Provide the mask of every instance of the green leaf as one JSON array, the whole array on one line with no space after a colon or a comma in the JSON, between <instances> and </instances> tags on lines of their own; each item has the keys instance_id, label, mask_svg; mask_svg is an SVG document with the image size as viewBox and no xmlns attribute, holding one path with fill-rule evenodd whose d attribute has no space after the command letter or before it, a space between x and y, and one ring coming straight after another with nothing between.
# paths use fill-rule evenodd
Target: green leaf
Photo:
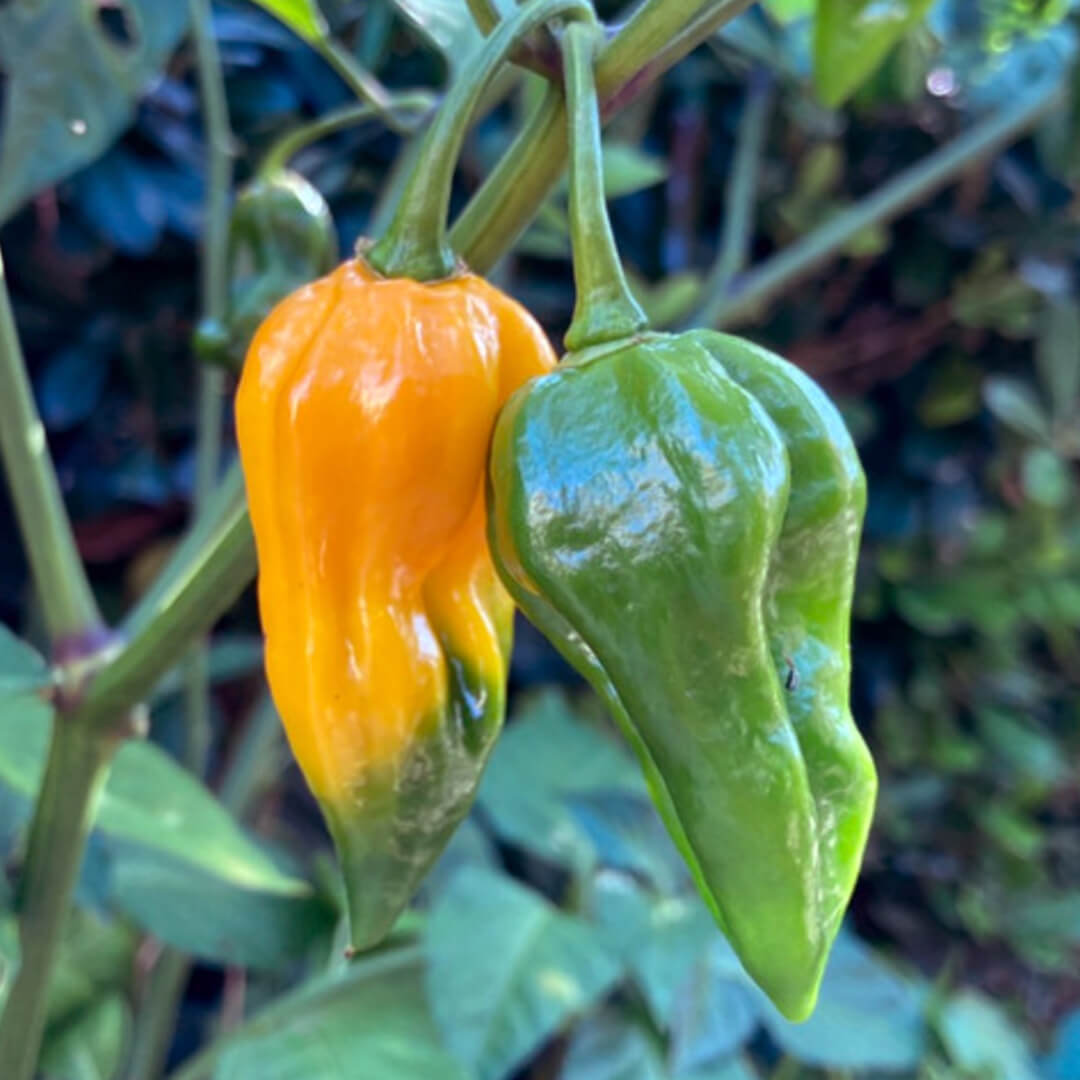
<instances>
[{"instance_id":1,"label":"green leaf","mask_svg":"<svg viewBox=\"0 0 1080 1080\"><path fill-rule=\"evenodd\" d=\"M818 0L814 38L814 78L822 98L829 106L838 107L873 74L899 39L919 22L930 6L932 0Z\"/></svg>"},{"instance_id":2,"label":"green leaf","mask_svg":"<svg viewBox=\"0 0 1080 1080\"><path fill-rule=\"evenodd\" d=\"M1067 464L1051 449L1039 446L1026 449L1021 462L1021 485L1027 498L1035 504L1047 509L1059 509L1067 503L1072 489L1072 473Z\"/></svg>"},{"instance_id":3,"label":"green leaf","mask_svg":"<svg viewBox=\"0 0 1080 1080\"><path fill-rule=\"evenodd\" d=\"M938 1033L953 1063L962 1069L989 1080L1038 1080L1039 1073L1026 1042L1001 1009L990 1000L974 991L966 990L955 995L945 1004L936 1020Z\"/></svg>"},{"instance_id":4,"label":"green leaf","mask_svg":"<svg viewBox=\"0 0 1080 1080\"><path fill-rule=\"evenodd\" d=\"M256 1017L223 1053L212 1076L216 1080L392 1080L471 1080L440 1044L425 1001L421 967L418 957L403 958L391 953L374 960L359 960L336 979L329 979L292 997L287 1008L271 1008L263 1018Z\"/></svg>"},{"instance_id":5,"label":"green leaf","mask_svg":"<svg viewBox=\"0 0 1080 1080\"><path fill-rule=\"evenodd\" d=\"M657 1048L644 1030L610 1010L603 1010L580 1023L571 1039L559 1080L667 1080L668 1075Z\"/></svg>"},{"instance_id":6,"label":"green leaf","mask_svg":"<svg viewBox=\"0 0 1080 1080\"><path fill-rule=\"evenodd\" d=\"M143 928L174 947L211 962L277 971L298 959L320 935L331 933L337 915L329 905L314 895L286 895L241 888L173 859L122 854L115 860L109 874L109 894L113 903L131 916Z\"/></svg>"},{"instance_id":7,"label":"green leaf","mask_svg":"<svg viewBox=\"0 0 1080 1080\"><path fill-rule=\"evenodd\" d=\"M738 977L739 965L732 955L727 968L708 954L715 947L728 954L730 950L711 917L696 895L659 897L649 894L627 875L605 871L594 876L589 892L587 909L590 919L596 924L608 949L628 966L641 990L658 1025L667 1029L675 1025L681 997L696 976L695 969L704 964L714 971L725 970L728 977Z\"/></svg>"},{"instance_id":8,"label":"green leaf","mask_svg":"<svg viewBox=\"0 0 1080 1080\"><path fill-rule=\"evenodd\" d=\"M132 1027L132 1019L128 1004L121 995L115 994L99 999L89 1008L55 1034L50 1033L43 1051L41 1065L43 1080L110 1080L117 1075L124 1058Z\"/></svg>"},{"instance_id":9,"label":"green leaf","mask_svg":"<svg viewBox=\"0 0 1080 1080\"><path fill-rule=\"evenodd\" d=\"M462 70L483 43L484 39L471 16L466 0L394 0L395 6L429 44L441 54L449 67L452 78Z\"/></svg>"},{"instance_id":10,"label":"green leaf","mask_svg":"<svg viewBox=\"0 0 1080 1080\"><path fill-rule=\"evenodd\" d=\"M123 41L102 26L100 5L90 0L41 0L35 4L13 3L0 6L0 66L8 75L0 151L0 222L6 219L36 192L69 176L101 155L132 121L135 102L175 48L187 25L187 4L169 0L123 0L119 5L129 34Z\"/></svg>"},{"instance_id":11,"label":"green leaf","mask_svg":"<svg viewBox=\"0 0 1080 1080\"><path fill-rule=\"evenodd\" d=\"M662 158L647 153L632 144L612 141L603 146L603 170L605 194L609 200L618 198L658 184L666 179L669 173L667 162Z\"/></svg>"},{"instance_id":12,"label":"green leaf","mask_svg":"<svg viewBox=\"0 0 1080 1080\"><path fill-rule=\"evenodd\" d=\"M1050 438L1050 421L1030 385L1020 380L1005 376L988 377L984 386L984 399L987 407L999 421L1026 439L1043 443Z\"/></svg>"},{"instance_id":13,"label":"green leaf","mask_svg":"<svg viewBox=\"0 0 1080 1080\"><path fill-rule=\"evenodd\" d=\"M482 1080L500 1080L534 1052L571 1017L586 1011L612 987L621 971L588 924L556 910L539 895L490 870L465 867L453 879L431 914L427 931L428 991L434 1017L448 1047Z\"/></svg>"},{"instance_id":14,"label":"green leaf","mask_svg":"<svg viewBox=\"0 0 1080 1080\"><path fill-rule=\"evenodd\" d=\"M14 914L5 910L0 916L0 1013L2 1011L12 984L20 965L20 946L17 920Z\"/></svg>"},{"instance_id":15,"label":"green leaf","mask_svg":"<svg viewBox=\"0 0 1080 1080\"><path fill-rule=\"evenodd\" d=\"M601 792L620 792L648 799L646 788L635 762L615 739L575 716L568 699L555 691L537 696L521 709L496 745L479 793L479 803L500 839L563 865L584 871L596 862L596 850L584 829L570 809L570 798Z\"/></svg>"},{"instance_id":16,"label":"green leaf","mask_svg":"<svg viewBox=\"0 0 1080 1080\"><path fill-rule=\"evenodd\" d=\"M35 692L47 686L50 681L48 666L44 658L33 648L15 635L4 625L0 623L0 699Z\"/></svg>"},{"instance_id":17,"label":"green leaf","mask_svg":"<svg viewBox=\"0 0 1080 1080\"><path fill-rule=\"evenodd\" d=\"M775 1041L783 1050L808 1065L839 1069L914 1070L921 1060L926 1043L922 990L889 969L865 946L849 934L841 933L834 945L821 988L817 1009L804 1024L789 1023L761 994L762 1016Z\"/></svg>"},{"instance_id":18,"label":"green leaf","mask_svg":"<svg viewBox=\"0 0 1080 1080\"><path fill-rule=\"evenodd\" d=\"M301 38L309 42L316 42L326 38L328 32L326 23L318 4L313 0L255 0L255 2L286 25Z\"/></svg>"},{"instance_id":19,"label":"green leaf","mask_svg":"<svg viewBox=\"0 0 1080 1080\"><path fill-rule=\"evenodd\" d=\"M60 1027L91 1006L108 992L127 989L132 982L138 935L134 929L118 921L106 922L97 916L76 908L66 925L59 955L50 979L48 994L47 1023L49 1027Z\"/></svg>"},{"instance_id":20,"label":"green leaf","mask_svg":"<svg viewBox=\"0 0 1080 1080\"><path fill-rule=\"evenodd\" d=\"M306 895L310 887L301 879L280 869L269 855L250 839L204 786L165 753L149 742L129 741L118 751L97 807L93 825L110 839L127 842L175 859L180 863L233 885L283 896ZM0 781L26 800L35 798L46 755L51 725L50 709L38 700L24 697L0 703Z\"/></svg>"},{"instance_id":21,"label":"green leaf","mask_svg":"<svg viewBox=\"0 0 1080 1080\"><path fill-rule=\"evenodd\" d=\"M1044 313L1036 348L1036 360L1040 381L1050 402L1055 419L1067 419L1075 412L1080 394L1080 306L1072 298L1049 302Z\"/></svg>"},{"instance_id":22,"label":"green leaf","mask_svg":"<svg viewBox=\"0 0 1080 1080\"><path fill-rule=\"evenodd\" d=\"M315 0L254 0L260 7L282 21L298 37L310 42L321 41L327 36L326 21Z\"/></svg>"},{"instance_id":23,"label":"green leaf","mask_svg":"<svg viewBox=\"0 0 1080 1080\"><path fill-rule=\"evenodd\" d=\"M765 0L764 6L770 15L780 23L784 24L812 16L815 12L817 5L817 0Z\"/></svg>"}]
</instances>

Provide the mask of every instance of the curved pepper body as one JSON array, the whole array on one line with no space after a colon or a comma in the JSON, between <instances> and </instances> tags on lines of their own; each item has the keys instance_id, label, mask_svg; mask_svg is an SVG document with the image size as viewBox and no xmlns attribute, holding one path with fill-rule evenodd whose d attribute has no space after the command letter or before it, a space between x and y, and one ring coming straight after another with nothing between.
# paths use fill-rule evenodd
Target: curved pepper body
<instances>
[{"instance_id":1,"label":"curved pepper body","mask_svg":"<svg viewBox=\"0 0 1080 1080\"><path fill-rule=\"evenodd\" d=\"M850 617L860 534L866 503L866 484L858 455L842 417L825 394L804 372L775 354L742 339L702 329L686 335L705 347L735 381L756 398L784 438L791 466L791 490L778 543L773 553L765 596L766 622L775 663L786 688L787 707L806 762L816 807L820 860L820 914L829 941L835 936L855 885L874 810L878 782L873 761L850 713Z\"/></svg>"},{"instance_id":2,"label":"curved pepper body","mask_svg":"<svg viewBox=\"0 0 1080 1080\"><path fill-rule=\"evenodd\" d=\"M549 369L555 359L541 331L523 309L478 278L467 274L434 284L378 277L358 258L288 297L264 320L250 346L236 400L237 430L259 560L259 596L269 683L295 756L327 819L343 864L353 945L367 947L383 937L472 801L481 770L502 722L513 604L494 572L486 542L483 480L487 448L498 407L520 381Z\"/></svg>"},{"instance_id":3,"label":"curved pepper body","mask_svg":"<svg viewBox=\"0 0 1080 1080\"><path fill-rule=\"evenodd\" d=\"M490 541L495 562L519 605L604 696L640 759L661 813L707 900L748 970L788 1016L804 1017L812 1006L828 948L820 911L820 856L811 783L770 649L763 598L789 495L789 460L782 437L761 406L723 371L704 346L686 337L650 335L617 346L588 350L514 394L501 414L492 445Z\"/></svg>"}]
</instances>

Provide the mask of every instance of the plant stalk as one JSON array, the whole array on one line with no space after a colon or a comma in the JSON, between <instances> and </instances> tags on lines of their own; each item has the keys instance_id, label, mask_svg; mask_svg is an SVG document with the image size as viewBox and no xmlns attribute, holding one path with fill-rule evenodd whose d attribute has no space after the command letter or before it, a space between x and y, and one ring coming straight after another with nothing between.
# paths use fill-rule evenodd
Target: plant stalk
<instances>
[{"instance_id":1,"label":"plant stalk","mask_svg":"<svg viewBox=\"0 0 1080 1080\"><path fill-rule=\"evenodd\" d=\"M464 209L451 230L450 241L469 266L481 273L491 268L517 240L561 176L568 157L568 136L565 99L559 88L552 86L502 159ZM597 54L596 82L604 118L609 118L700 43L750 5L751 0L646 0L612 39Z\"/></svg>"},{"instance_id":2,"label":"plant stalk","mask_svg":"<svg viewBox=\"0 0 1080 1080\"><path fill-rule=\"evenodd\" d=\"M452 85L424 138L415 167L409 177L387 231L365 255L371 266L385 277L409 277L423 282L449 277L455 270L456 258L448 243L446 223L455 168L468 126L484 90L514 48L525 36L546 22L558 16L588 18L591 10L585 0L533 0L498 25L487 40L467 72Z\"/></svg>"},{"instance_id":3,"label":"plant stalk","mask_svg":"<svg viewBox=\"0 0 1080 1080\"><path fill-rule=\"evenodd\" d=\"M572 323L564 339L567 349L573 351L632 336L647 326L646 316L632 295L621 264L607 212L604 185L599 109L592 67L597 27L582 23L568 25L563 38L563 52L570 131L571 179L569 204L576 300Z\"/></svg>"},{"instance_id":4,"label":"plant stalk","mask_svg":"<svg viewBox=\"0 0 1080 1080\"><path fill-rule=\"evenodd\" d=\"M1058 103L1063 88L1060 82L1048 80L1047 84L983 121L901 173L873 193L749 272L706 297L699 311L689 321L694 325L729 326L753 317L765 304L836 256L862 229L889 221L936 193L962 172L1015 140Z\"/></svg>"},{"instance_id":5,"label":"plant stalk","mask_svg":"<svg viewBox=\"0 0 1080 1080\"><path fill-rule=\"evenodd\" d=\"M57 660L84 656L102 644L104 627L81 561L48 450L45 431L36 407L14 319L3 264L0 255L0 452L30 570Z\"/></svg>"},{"instance_id":6,"label":"plant stalk","mask_svg":"<svg viewBox=\"0 0 1080 1080\"><path fill-rule=\"evenodd\" d=\"M119 738L107 737L60 713L54 719L49 753L31 824L26 859L20 879L18 895L21 963L0 1022L0 1075L6 1080L33 1080L46 1019L48 987L80 866L97 796L103 784L113 752L119 744Z\"/></svg>"}]
</instances>

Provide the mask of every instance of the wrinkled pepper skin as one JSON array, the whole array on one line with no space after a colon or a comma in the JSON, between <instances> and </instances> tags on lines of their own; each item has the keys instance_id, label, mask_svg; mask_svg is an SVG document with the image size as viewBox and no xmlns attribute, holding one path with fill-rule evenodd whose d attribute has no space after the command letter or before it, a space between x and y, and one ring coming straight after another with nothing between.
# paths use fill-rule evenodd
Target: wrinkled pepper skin
<instances>
[{"instance_id":1,"label":"wrinkled pepper skin","mask_svg":"<svg viewBox=\"0 0 1080 1080\"><path fill-rule=\"evenodd\" d=\"M764 409L722 369L707 347L689 337L651 334L573 354L553 374L534 380L510 398L497 423L491 452L489 537L495 563L519 606L602 694L637 754L663 817L708 903L750 973L789 1017L804 1018L812 1009L829 945L821 911L821 857L812 785L770 645L763 598L789 498L790 470L784 440Z\"/></svg>"},{"instance_id":2,"label":"wrinkled pepper skin","mask_svg":"<svg viewBox=\"0 0 1080 1080\"><path fill-rule=\"evenodd\" d=\"M737 337L701 329L685 335L705 347L731 377L760 403L783 437L791 466L791 490L778 544L773 553L765 597L766 622L773 658L786 689L787 706L806 764L816 808L820 862L820 914L828 941L835 937L855 885L873 814L878 784L873 761L849 711L850 619L859 541L866 503L866 482L856 450L841 416L823 391L806 374L777 355Z\"/></svg>"},{"instance_id":3,"label":"wrinkled pepper skin","mask_svg":"<svg viewBox=\"0 0 1080 1080\"><path fill-rule=\"evenodd\" d=\"M270 687L299 765L324 811L343 865L353 946L367 948L383 937L470 806L483 767L502 722L511 636L512 602L495 574L485 536L484 459L501 402L524 380L549 370L555 358L541 330L522 308L477 277L465 274L433 284L378 277L360 258L292 294L272 311L251 343L236 399L237 431L259 561L258 589Z\"/></svg>"},{"instance_id":4,"label":"wrinkled pepper skin","mask_svg":"<svg viewBox=\"0 0 1080 1080\"><path fill-rule=\"evenodd\" d=\"M239 191L231 213L229 231L230 307L228 325L228 346L239 362L259 325L278 301L309 281L330 271L338 262L338 239L330 210L321 193L299 173L283 169L265 176L258 176Z\"/></svg>"}]
</instances>

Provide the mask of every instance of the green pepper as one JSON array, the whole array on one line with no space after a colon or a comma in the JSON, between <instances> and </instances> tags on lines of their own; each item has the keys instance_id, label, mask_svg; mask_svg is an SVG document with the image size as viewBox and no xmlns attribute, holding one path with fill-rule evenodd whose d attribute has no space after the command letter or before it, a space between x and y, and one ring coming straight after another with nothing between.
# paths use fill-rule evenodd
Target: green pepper
<instances>
[{"instance_id":1,"label":"green pepper","mask_svg":"<svg viewBox=\"0 0 1080 1080\"><path fill-rule=\"evenodd\" d=\"M229 353L233 366L238 367L256 329L279 301L306 283L329 272L338 262L337 236L330 210L320 192L300 174L283 168L258 176L238 192L230 220L229 237L230 302L228 323Z\"/></svg>"},{"instance_id":2,"label":"green pepper","mask_svg":"<svg viewBox=\"0 0 1080 1080\"><path fill-rule=\"evenodd\" d=\"M849 712L848 691L850 680L850 618L860 533L866 502L865 476L844 421L825 393L800 369L765 349L731 335L701 329L686 335L706 348L730 376L760 403L783 436L791 465L791 489L779 542L773 553L765 598L766 621L774 661L785 685L788 710L805 759L817 812L820 855L821 916L829 939L835 936L857 878L876 799L877 780L872 758Z\"/></svg>"},{"instance_id":3,"label":"green pepper","mask_svg":"<svg viewBox=\"0 0 1080 1080\"><path fill-rule=\"evenodd\" d=\"M584 28L569 27L564 38L571 121L571 221L578 303L566 343L571 350L556 371L527 383L508 400L495 427L489 466L489 542L497 569L521 608L601 693L641 763L656 804L711 910L749 972L787 1016L801 1020L812 1010L825 963L855 881L872 811L875 783L872 765L848 711L848 630L853 574L865 494L859 462L838 414L812 382L784 361L737 339L701 330L675 336L650 333L627 288L604 211L595 95Z\"/></svg>"}]
</instances>

